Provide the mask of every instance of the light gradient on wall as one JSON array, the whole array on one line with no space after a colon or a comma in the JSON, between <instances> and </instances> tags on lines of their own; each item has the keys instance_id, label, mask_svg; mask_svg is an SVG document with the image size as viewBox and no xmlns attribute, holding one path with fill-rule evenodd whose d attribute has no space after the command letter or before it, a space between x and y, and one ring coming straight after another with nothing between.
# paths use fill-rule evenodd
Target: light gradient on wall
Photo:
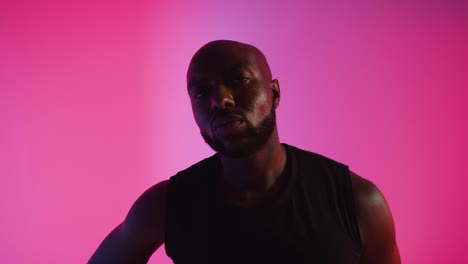
<instances>
[{"instance_id":1,"label":"light gradient on wall","mask_svg":"<svg viewBox=\"0 0 468 264\"><path fill-rule=\"evenodd\" d=\"M84 263L109 231L122 220L133 202L145 189L212 153L202 141L192 117L185 86L185 73L192 54L203 44L214 39L235 39L256 45L265 52L275 77L280 81L282 96L278 117L280 136L283 142L323 154L349 165L352 170L376 183L386 196L394 215L400 252L405 263L468 263L466 243L468 215L464 209L468 200L464 194L467 183L464 175L466 159L468 124L466 117L468 93L468 32L467 3L437 1L409 3L361 1L352 5L337 1L327 4L309 1L240 1L227 3L212 1L123 1L110 3L105 1L2 3L0 7L0 168L1 240L0 263ZM162 248L153 257L149 263L171 263Z\"/></svg>"}]
</instances>

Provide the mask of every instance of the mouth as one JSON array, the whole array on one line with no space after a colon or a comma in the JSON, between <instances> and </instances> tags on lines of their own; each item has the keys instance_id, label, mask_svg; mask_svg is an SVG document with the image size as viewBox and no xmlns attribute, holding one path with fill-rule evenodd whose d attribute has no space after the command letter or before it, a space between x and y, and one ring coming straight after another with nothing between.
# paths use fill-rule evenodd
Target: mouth
<instances>
[{"instance_id":1,"label":"mouth","mask_svg":"<svg viewBox=\"0 0 468 264\"><path fill-rule=\"evenodd\" d=\"M242 122L242 118L241 117L236 115L232 115L225 118L218 118L214 119L212 127L214 131L215 130L216 130L223 127L230 126L235 126L241 123Z\"/></svg>"}]
</instances>

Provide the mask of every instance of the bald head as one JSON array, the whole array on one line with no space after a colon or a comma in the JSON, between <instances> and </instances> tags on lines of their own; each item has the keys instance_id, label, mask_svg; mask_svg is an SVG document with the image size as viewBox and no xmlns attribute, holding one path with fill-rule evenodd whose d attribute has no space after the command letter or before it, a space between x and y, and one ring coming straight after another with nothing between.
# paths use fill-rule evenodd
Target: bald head
<instances>
[{"instance_id":1,"label":"bald head","mask_svg":"<svg viewBox=\"0 0 468 264\"><path fill-rule=\"evenodd\" d=\"M195 120L205 141L215 150L227 156L234 157L247 156L260 148L270 140L277 141L275 110L278 106L280 97L280 91L278 81L272 79L270 69L263 53L254 46L234 41L220 40L208 43L198 50L191 60L187 75L187 86Z\"/></svg>"},{"instance_id":2,"label":"bald head","mask_svg":"<svg viewBox=\"0 0 468 264\"><path fill-rule=\"evenodd\" d=\"M251 45L235 41L227 40L216 40L206 44L199 49L192 58L187 74L187 78L188 82L191 74L196 70L202 68L207 69L211 68L218 69L221 67L234 67L243 66L240 64L247 62L252 66L258 68L262 75L262 78L266 81L272 81L272 76L271 71L267 61L263 53L257 48Z\"/></svg>"}]
</instances>

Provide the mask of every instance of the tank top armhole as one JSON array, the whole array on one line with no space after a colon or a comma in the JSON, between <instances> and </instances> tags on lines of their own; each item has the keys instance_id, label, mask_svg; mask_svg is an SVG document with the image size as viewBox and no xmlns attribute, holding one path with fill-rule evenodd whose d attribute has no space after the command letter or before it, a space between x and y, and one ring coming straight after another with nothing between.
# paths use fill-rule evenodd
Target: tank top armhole
<instances>
[{"instance_id":1,"label":"tank top armhole","mask_svg":"<svg viewBox=\"0 0 468 264\"><path fill-rule=\"evenodd\" d=\"M349 217L349 220L347 228L353 241L357 243L362 250L362 242L360 234L360 230L356 212L356 208L355 204L354 193L352 186L351 173L350 175L349 166L343 165L344 174L344 179L345 183L344 186L346 206L347 213Z\"/></svg>"},{"instance_id":2,"label":"tank top armhole","mask_svg":"<svg viewBox=\"0 0 468 264\"><path fill-rule=\"evenodd\" d=\"M348 166L329 158L319 154L306 151L293 147L289 147L294 150L295 150L298 160L305 167L298 168L299 170L312 166L312 170L321 173L325 175L322 179L329 182L326 184L331 188L327 191L330 196L329 200L332 204L331 205L332 209L338 218L339 223L345 232L346 232L350 242L356 247L355 249L360 252L362 251L362 245L358 222L356 212L351 180L351 177ZM308 161L314 160L313 164ZM315 170L319 167L319 171Z\"/></svg>"},{"instance_id":3,"label":"tank top armhole","mask_svg":"<svg viewBox=\"0 0 468 264\"><path fill-rule=\"evenodd\" d=\"M166 206L165 219L164 244L164 248L167 256L168 256L172 259L174 255L173 249L172 244L173 246L173 241L170 239L174 237L173 232L175 228L172 221L174 217L174 212L173 208L174 200L173 189L174 191L174 185L176 180L175 176L171 176L169 180L169 181L166 192Z\"/></svg>"}]
</instances>

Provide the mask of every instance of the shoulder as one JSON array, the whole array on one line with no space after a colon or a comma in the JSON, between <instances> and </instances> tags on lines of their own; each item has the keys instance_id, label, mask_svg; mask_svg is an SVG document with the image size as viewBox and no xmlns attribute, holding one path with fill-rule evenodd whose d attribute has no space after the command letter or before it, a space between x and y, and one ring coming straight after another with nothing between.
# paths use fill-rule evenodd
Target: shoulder
<instances>
[{"instance_id":1,"label":"shoulder","mask_svg":"<svg viewBox=\"0 0 468 264\"><path fill-rule=\"evenodd\" d=\"M388 205L383 195L376 185L370 181L359 176L353 172L350 172L356 211L363 240L365 240L368 231L372 231L372 228L376 225L382 226L383 225L393 225L392 219Z\"/></svg>"},{"instance_id":2,"label":"shoulder","mask_svg":"<svg viewBox=\"0 0 468 264\"><path fill-rule=\"evenodd\" d=\"M347 166L330 158L320 154L306 150L291 145L285 144L283 144L286 148L288 152L292 154L296 159L303 162L310 163L310 165L317 163L321 163L323 165L336 165L341 167L345 167Z\"/></svg>"},{"instance_id":3,"label":"shoulder","mask_svg":"<svg viewBox=\"0 0 468 264\"><path fill-rule=\"evenodd\" d=\"M389 207L381 191L370 181L365 179L350 171L351 180L355 205L356 215L358 222L364 253L363 258L365 263L400 263L398 250L395 239L395 230L393 218Z\"/></svg>"},{"instance_id":4,"label":"shoulder","mask_svg":"<svg viewBox=\"0 0 468 264\"><path fill-rule=\"evenodd\" d=\"M89 261L89 263L146 263L152 254L164 241L164 226L165 194L167 186L167 181L162 181L149 189L138 198L131 208L124 221L113 230L103 241Z\"/></svg>"},{"instance_id":5,"label":"shoulder","mask_svg":"<svg viewBox=\"0 0 468 264\"><path fill-rule=\"evenodd\" d=\"M347 177L348 173L348 166L330 158L323 155L306 150L302 149L292 146L284 144L289 154L288 157L292 159L291 162L294 166L301 170L305 170L310 172L314 172L316 175L320 175L326 178L330 181L340 184L339 180L344 178L341 176L346 176L344 180L349 181Z\"/></svg>"},{"instance_id":6,"label":"shoulder","mask_svg":"<svg viewBox=\"0 0 468 264\"><path fill-rule=\"evenodd\" d=\"M131 241L137 241L140 243L158 246L163 243L164 237L165 216L166 198L166 193L169 181L167 179L156 184L144 192L135 202L129 211L122 225L122 233L125 238Z\"/></svg>"},{"instance_id":7,"label":"shoulder","mask_svg":"<svg viewBox=\"0 0 468 264\"><path fill-rule=\"evenodd\" d=\"M164 180L154 185L144 192L134 203L130 209L124 221L119 227L119 231L121 238L125 240L127 244L131 244L147 251L153 251L159 247L164 242L165 238L167 206L167 200L174 196L173 190L177 189L182 192L187 189L191 188L193 182L196 182L198 177L189 177L196 173L207 169L211 164L215 164L216 155L197 163L173 176L168 180ZM178 188L185 185L188 188Z\"/></svg>"},{"instance_id":8,"label":"shoulder","mask_svg":"<svg viewBox=\"0 0 468 264\"><path fill-rule=\"evenodd\" d=\"M201 180L201 176L209 174L214 170L216 170L216 166L218 166L219 162L219 154L215 154L211 156L200 161L185 169L180 171L169 179L169 185L171 186L184 184L190 186ZM193 177L195 175L198 177Z\"/></svg>"}]
</instances>

